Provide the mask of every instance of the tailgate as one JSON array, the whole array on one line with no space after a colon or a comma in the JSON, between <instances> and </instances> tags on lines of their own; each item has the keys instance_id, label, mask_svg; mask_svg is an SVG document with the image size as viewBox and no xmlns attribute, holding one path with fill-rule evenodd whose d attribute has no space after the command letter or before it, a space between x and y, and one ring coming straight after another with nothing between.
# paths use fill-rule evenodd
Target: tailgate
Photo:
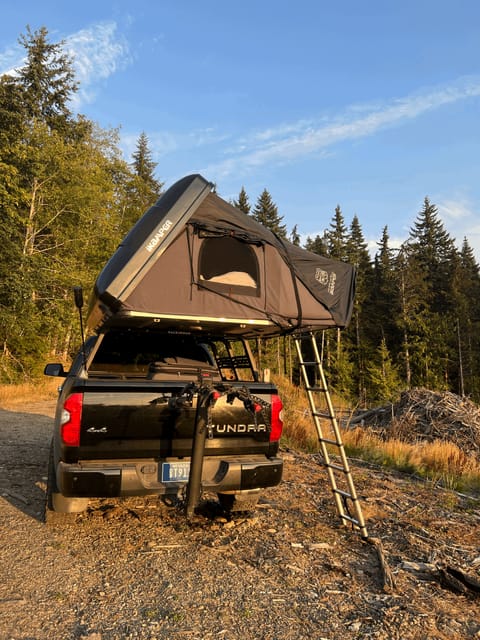
<instances>
[{"instance_id":1,"label":"tailgate","mask_svg":"<svg viewBox=\"0 0 480 640\"><path fill-rule=\"evenodd\" d=\"M100 459L149 457L160 458L190 456L196 412L196 396L190 402L179 403L174 401L182 394L184 383L171 383L165 384L148 382L132 383L96 381L88 381L84 390L80 447L78 453L80 459ZM271 394L276 392L275 386L260 384L249 385L251 394L263 407L262 411L253 413L245 408L244 403L236 397L231 405L225 395L219 398L211 411L205 450L205 455L238 455L268 453L270 448L270 404Z\"/></svg>"}]
</instances>

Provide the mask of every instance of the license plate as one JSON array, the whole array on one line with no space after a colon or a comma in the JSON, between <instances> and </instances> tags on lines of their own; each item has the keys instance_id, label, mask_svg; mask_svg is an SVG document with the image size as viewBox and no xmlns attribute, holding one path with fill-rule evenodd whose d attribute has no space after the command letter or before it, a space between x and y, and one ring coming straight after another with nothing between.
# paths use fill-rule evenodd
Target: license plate
<instances>
[{"instance_id":1,"label":"license plate","mask_svg":"<svg viewBox=\"0 0 480 640\"><path fill-rule=\"evenodd\" d=\"M190 462L163 462L162 465L162 482L167 483L184 482L188 482L190 469Z\"/></svg>"}]
</instances>

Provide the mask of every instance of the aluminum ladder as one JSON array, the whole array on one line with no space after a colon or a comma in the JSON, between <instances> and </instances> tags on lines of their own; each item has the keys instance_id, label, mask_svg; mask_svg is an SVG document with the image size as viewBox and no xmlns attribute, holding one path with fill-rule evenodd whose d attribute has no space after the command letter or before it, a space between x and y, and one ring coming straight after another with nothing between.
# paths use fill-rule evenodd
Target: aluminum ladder
<instances>
[{"instance_id":1,"label":"aluminum ladder","mask_svg":"<svg viewBox=\"0 0 480 640\"><path fill-rule=\"evenodd\" d=\"M294 339L300 367L309 401L311 415L313 419L318 436L323 465L326 469L334 497L337 511L344 525L351 525L354 529L358 530L363 538L367 539L368 535L360 503L355 488L338 423L328 389L316 339L314 332L294 335ZM325 437L321 420L328 420L330 427L329 437ZM335 458L333 461L329 448L335 450ZM326 410L321 411L320 406L325 406ZM310 347L307 352L306 342Z\"/></svg>"}]
</instances>

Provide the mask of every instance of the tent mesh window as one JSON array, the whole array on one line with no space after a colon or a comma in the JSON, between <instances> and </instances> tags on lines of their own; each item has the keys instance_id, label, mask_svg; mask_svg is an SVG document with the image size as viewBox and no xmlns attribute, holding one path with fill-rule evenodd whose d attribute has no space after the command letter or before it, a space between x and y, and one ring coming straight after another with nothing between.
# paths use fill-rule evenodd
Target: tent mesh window
<instances>
[{"instance_id":1,"label":"tent mesh window","mask_svg":"<svg viewBox=\"0 0 480 640\"><path fill-rule=\"evenodd\" d=\"M230 236L223 237L211 237L203 238L199 253L198 271L200 284L214 290L221 292L260 296L260 281L258 260L252 247L245 242Z\"/></svg>"}]
</instances>

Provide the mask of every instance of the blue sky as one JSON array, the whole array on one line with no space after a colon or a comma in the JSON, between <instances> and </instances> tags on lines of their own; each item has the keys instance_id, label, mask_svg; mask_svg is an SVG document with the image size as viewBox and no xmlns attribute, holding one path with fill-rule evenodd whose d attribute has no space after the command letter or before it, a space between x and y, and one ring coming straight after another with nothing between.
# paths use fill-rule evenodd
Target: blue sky
<instances>
[{"instance_id":1,"label":"blue sky","mask_svg":"<svg viewBox=\"0 0 480 640\"><path fill-rule=\"evenodd\" d=\"M426 195L438 208L441 220L460 246L465 235L480 262L480 3L476 0L373 0L369 1L279 0L211 0L103 1L74 3L20 0L2 7L0 26L0 74L21 65L23 52L17 41L20 34L46 26L52 41L64 40L75 61L80 88L74 108L106 128L120 127L121 146L128 161L142 130L148 136L159 179L169 185L182 176L198 172L214 183L224 199L236 198L243 185L253 205L263 189L268 188L289 231L296 225L303 239L323 232L330 224L338 203L348 225L357 214L365 237L373 250L387 225L393 247L406 238Z\"/></svg>"}]
</instances>

